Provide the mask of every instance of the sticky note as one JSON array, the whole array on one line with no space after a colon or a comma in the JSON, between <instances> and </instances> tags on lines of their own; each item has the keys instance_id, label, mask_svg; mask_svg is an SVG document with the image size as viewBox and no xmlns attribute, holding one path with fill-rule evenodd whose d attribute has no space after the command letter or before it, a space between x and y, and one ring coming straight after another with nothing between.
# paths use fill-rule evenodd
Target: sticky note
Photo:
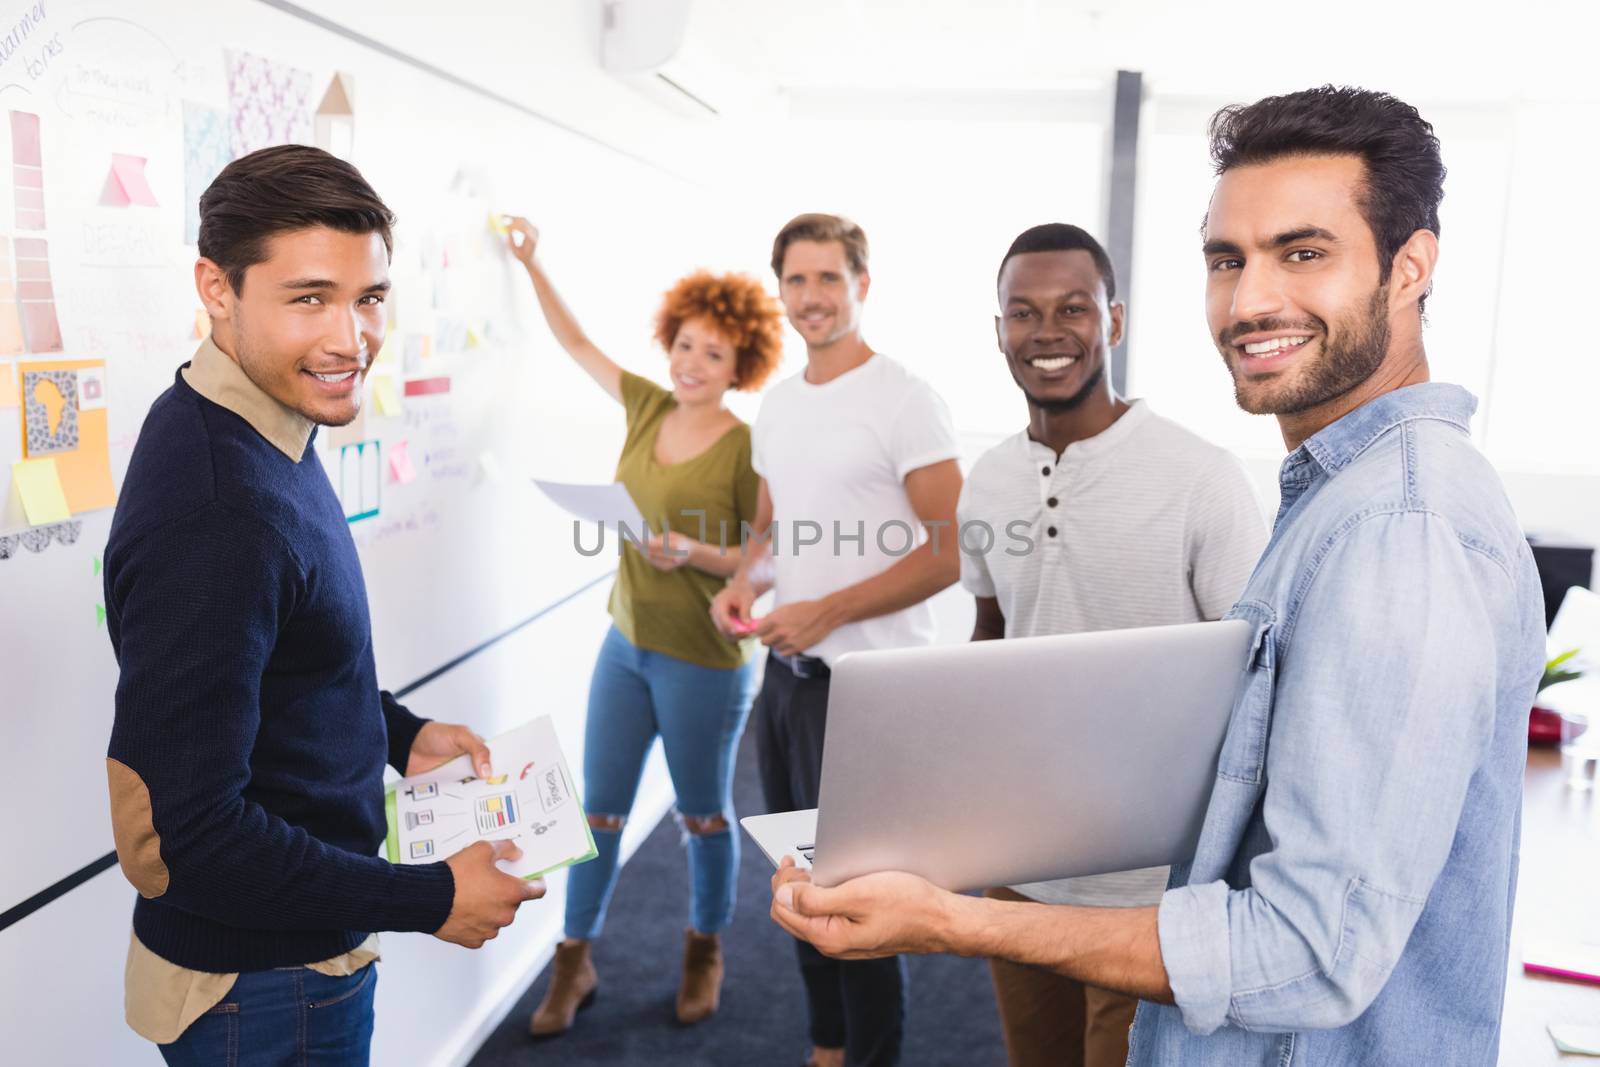
<instances>
[{"instance_id":1,"label":"sticky note","mask_svg":"<svg viewBox=\"0 0 1600 1067\"><path fill-rule=\"evenodd\" d=\"M447 376L408 380L404 387L404 395L410 397L442 394L450 392L451 379Z\"/></svg>"},{"instance_id":2,"label":"sticky note","mask_svg":"<svg viewBox=\"0 0 1600 1067\"><path fill-rule=\"evenodd\" d=\"M144 171L146 164L146 158L122 154L113 154L110 171L103 189L100 204L108 206L159 206Z\"/></svg>"},{"instance_id":3,"label":"sticky note","mask_svg":"<svg viewBox=\"0 0 1600 1067\"><path fill-rule=\"evenodd\" d=\"M12 364L0 365L0 408L12 408L20 406L21 400L17 382L16 369Z\"/></svg>"},{"instance_id":4,"label":"sticky note","mask_svg":"<svg viewBox=\"0 0 1600 1067\"><path fill-rule=\"evenodd\" d=\"M389 470L392 480L398 484L405 485L415 481L417 473L409 454L408 442L402 441L390 449L389 456Z\"/></svg>"},{"instance_id":5,"label":"sticky note","mask_svg":"<svg viewBox=\"0 0 1600 1067\"><path fill-rule=\"evenodd\" d=\"M19 460L12 464L12 478L21 498L28 523L34 527L68 520L71 516L54 458Z\"/></svg>"},{"instance_id":6,"label":"sticky note","mask_svg":"<svg viewBox=\"0 0 1600 1067\"><path fill-rule=\"evenodd\" d=\"M377 413L381 416L398 416L404 413L399 389L394 378L388 374L373 377L374 399Z\"/></svg>"},{"instance_id":7,"label":"sticky note","mask_svg":"<svg viewBox=\"0 0 1600 1067\"><path fill-rule=\"evenodd\" d=\"M484 452L478 457L477 480L484 483L497 483L502 480L499 466L493 452Z\"/></svg>"},{"instance_id":8,"label":"sticky note","mask_svg":"<svg viewBox=\"0 0 1600 1067\"><path fill-rule=\"evenodd\" d=\"M394 337L398 336L391 323L390 328L378 353L374 360L375 364L393 364L400 361L400 348Z\"/></svg>"},{"instance_id":9,"label":"sticky note","mask_svg":"<svg viewBox=\"0 0 1600 1067\"><path fill-rule=\"evenodd\" d=\"M498 236L504 236L510 232L509 228L505 223L501 215L492 211L488 217L489 227L491 231Z\"/></svg>"}]
</instances>

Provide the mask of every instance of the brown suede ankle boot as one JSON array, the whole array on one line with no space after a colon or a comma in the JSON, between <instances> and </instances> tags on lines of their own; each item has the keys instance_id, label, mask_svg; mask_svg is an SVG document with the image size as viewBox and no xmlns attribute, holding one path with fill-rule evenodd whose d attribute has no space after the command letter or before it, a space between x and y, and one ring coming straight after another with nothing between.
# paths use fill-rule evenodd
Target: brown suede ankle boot
<instances>
[{"instance_id":1,"label":"brown suede ankle boot","mask_svg":"<svg viewBox=\"0 0 1600 1067\"><path fill-rule=\"evenodd\" d=\"M571 1027L578 1011L592 1003L596 995L598 978L590 954L590 943L586 941L563 941L557 948L554 960L552 979L543 999L530 1021L530 1034L535 1037L551 1037L565 1032Z\"/></svg>"},{"instance_id":2,"label":"brown suede ankle boot","mask_svg":"<svg viewBox=\"0 0 1600 1067\"><path fill-rule=\"evenodd\" d=\"M677 1018L681 1024L690 1025L700 1022L714 1013L718 1009L724 969L719 935L715 934L703 935L691 930L686 931L682 980L676 1003Z\"/></svg>"}]
</instances>

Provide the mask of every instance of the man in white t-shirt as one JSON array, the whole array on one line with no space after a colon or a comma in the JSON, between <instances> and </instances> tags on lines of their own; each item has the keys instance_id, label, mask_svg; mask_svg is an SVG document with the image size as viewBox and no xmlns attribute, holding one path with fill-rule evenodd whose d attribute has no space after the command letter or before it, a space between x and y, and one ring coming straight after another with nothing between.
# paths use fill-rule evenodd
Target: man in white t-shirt
<instances>
[{"instance_id":1,"label":"man in white t-shirt","mask_svg":"<svg viewBox=\"0 0 1600 1067\"><path fill-rule=\"evenodd\" d=\"M858 226L838 216L806 213L790 221L775 239L772 262L789 321L807 344L807 368L767 392L753 431L753 464L761 479L755 532L770 531L770 539L748 541L740 568L712 604L713 618L731 636L755 632L771 651L753 712L763 788L769 811L797 810L817 806L830 662L851 651L931 643L936 628L928 598L957 581L960 563L953 537L956 502L960 494L959 446L946 406L929 385L861 340L860 313L869 285L866 238ZM837 962L796 941L808 1002L814 1067L887 1067L900 1061L907 996L905 965L898 957L868 961ZM776 606L760 621L751 618L751 604L769 587ZM771 560L771 582L754 579Z\"/></svg>"},{"instance_id":2,"label":"man in white t-shirt","mask_svg":"<svg viewBox=\"0 0 1600 1067\"><path fill-rule=\"evenodd\" d=\"M1263 517L1240 464L1227 452L1153 412L1147 402L1117 397L1105 369L1110 350L1122 340L1125 319L1109 258L1095 238L1075 225L1047 224L1024 231L1005 254L998 277L997 343L1028 403L1028 427L984 453L971 470L959 504L962 585L977 598L973 641L1194 622L1221 618L1241 593L1268 538ZM1054 972L995 959L992 973L1012 1067L1122 1067L1137 999L1079 983ZM1169 871L1162 867L991 890L992 898L1105 907L1147 906L1160 902Z\"/></svg>"}]
</instances>

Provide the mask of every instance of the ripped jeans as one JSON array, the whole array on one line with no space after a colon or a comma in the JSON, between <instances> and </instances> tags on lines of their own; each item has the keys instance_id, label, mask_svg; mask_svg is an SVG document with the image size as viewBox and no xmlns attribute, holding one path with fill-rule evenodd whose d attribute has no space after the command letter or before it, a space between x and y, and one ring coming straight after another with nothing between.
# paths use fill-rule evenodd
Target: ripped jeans
<instances>
[{"instance_id":1,"label":"ripped jeans","mask_svg":"<svg viewBox=\"0 0 1600 1067\"><path fill-rule=\"evenodd\" d=\"M677 809L687 837L690 878L689 921L695 931L716 934L731 922L735 905L739 858L739 837L732 802L732 781L737 750L753 698L757 664L752 662L734 670L707 667L636 647L613 626L606 636L594 669L588 701L584 762L584 805L589 813L598 857L571 869L565 909L566 937L589 940L599 935L617 878L621 831L634 802L647 755L659 734L677 797Z\"/></svg>"}]
</instances>

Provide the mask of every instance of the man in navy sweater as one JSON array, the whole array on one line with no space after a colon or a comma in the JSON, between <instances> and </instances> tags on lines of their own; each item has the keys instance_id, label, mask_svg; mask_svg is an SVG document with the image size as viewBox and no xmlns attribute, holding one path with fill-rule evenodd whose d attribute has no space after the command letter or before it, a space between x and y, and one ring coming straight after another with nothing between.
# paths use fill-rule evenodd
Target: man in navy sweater
<instances>
[{"instance_id":1,"label":"man in navy sweater","mask_svg":"<svg viewBox=\"0 0 1600 1067\"><path fill-rule=\"evenodd\" d=\"M393 216L353 166L313 147L285 146L254 152L228 165L202 196L196 286L214 330L151 408L129 466L105 555L107 623L121 670L107 764L117 853L123 872L138 890L126 976L128 1022L172 1063L367 1063L372 1029L377 930L420 931L475 949L512 921L518 906L545 891L495 867L519 854L514 845L480 843L434 865L394 866L375 854L385 835L383 764L414 774L464 752L487 775L489 751L471 729L419 719L377 686L366 593L358 557L340 505L310 445L317 427L349 424L359 412L364 376L383 339Z\"/></svg>"}]
</instances>

